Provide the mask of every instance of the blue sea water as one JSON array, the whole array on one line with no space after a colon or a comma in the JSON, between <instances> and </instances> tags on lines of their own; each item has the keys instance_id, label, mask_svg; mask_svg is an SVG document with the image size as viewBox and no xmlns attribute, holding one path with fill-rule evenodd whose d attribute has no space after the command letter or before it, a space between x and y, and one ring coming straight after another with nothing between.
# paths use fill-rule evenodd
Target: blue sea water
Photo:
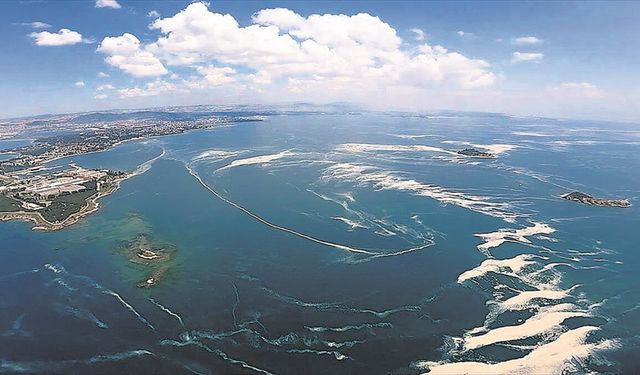
<instances>
[{"instance_id":1,"label":"blue sea water","mask_svg":"<svg viewBox=\"0 0 640 375\"><path fill-rule=\"evenodd\" d=\"M101 201L100 210L71 227L52 233L33 232L28 222L0 222L0 372L115 373L394 373L529 372L534 373L639 372L640 284L636 234L639 227L640 167L640 129L635 125L471 114L419 115L391 113L292 113L254 122L126 143L112 150L53 161L52 166L74 162L82 166L144 172L124 182L119 190ZM154 289L137 288L148 271L130 262L118 249L141 234L176 247L168 275ZM625 209L586 206L560 199L560 195L575 189L603 198L628 197L633 206ZM496 153L496 159L469 159L454 152L468 146ZM138 167L160 155L147 169Z\"/></svg>"}]
</instances>

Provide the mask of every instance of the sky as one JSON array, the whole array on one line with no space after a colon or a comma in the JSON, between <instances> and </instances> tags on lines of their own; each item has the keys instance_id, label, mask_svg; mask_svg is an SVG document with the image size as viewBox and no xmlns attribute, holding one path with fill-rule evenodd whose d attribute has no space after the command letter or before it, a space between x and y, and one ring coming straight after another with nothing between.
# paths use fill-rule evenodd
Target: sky
<instances>
[{"instance_id":1,"label":"sky","mask_svg":"<svg viewBox=\"0 0 640 375\"><path fill-rule=\"evenodd\" d=\"M422 111L451 110L498 112L522 116L538 116L640 122L640 50L640 2L571 2L359 1L214 1L210 2L121 0L51 1L0 1L0 118L83 111L202 104L274 104L296 102L326 103L347 102L373 109Z\"/></svg>"}]
</instances>

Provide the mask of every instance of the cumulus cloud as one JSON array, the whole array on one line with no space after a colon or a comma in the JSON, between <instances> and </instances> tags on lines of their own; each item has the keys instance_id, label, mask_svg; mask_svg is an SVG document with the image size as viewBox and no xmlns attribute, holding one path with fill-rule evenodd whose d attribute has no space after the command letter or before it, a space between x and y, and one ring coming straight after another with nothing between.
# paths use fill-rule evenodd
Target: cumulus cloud
<instances>
[{"instance_id":1,"label":"cumulus cloud","mask_svg":"<svg viewBox=\"0 0 640 375\"><path fill-rule=\"evenodd\" d=\"M169 73L159 59L149 52L141 49L139 40L132 34L126 33L118 37L105 37L97 50L107 55L105 59L107 63L120 69L131 75L138 77L160 76Z\"/></svg>"},{"instance_id":2,"label":"cumulus cloud","mask_svg":"<svg viewBox=\"0 0 640 375\"><path fill-rule=\"evenodd\" d=\"M74 86L79 87L80 87L80 88L85 86L85 82L83 81L76 81L74 84Z\"/></svg>"},{"instance_id":3,"label":"cumulus cloud","mask_svg":"<svg viewBox=\"0 0 640 375\"><path fill-rule=\"evenodd\" d=\"M35 40L36 45L43 46L56 46L71 45L83 42L82 35L78 32L62 28L57 33L53 33L46 31L38 32L34 32L28 35Z\"/></svg>"},{"instance_id":4,"label":"cumulus cloud","mask_svg":"<svg viewBox=\"0 0 640 375\"><path fill-rule=\"evenodd\" d=\"M102 72L98 72L97 75L97 77L102 78L106 78L110 77L109 74Z\"/></svg>"},{"instance_id":5,"label":"cumulus cloud","mask_svg":"<svg viewBox=\"0 0 640 375\"><path fill-rule=\"evenodd\" d=\"M457 31L457 35L461 37L473 37L474 35L473 33L467 32L460 30L461 31Z\"/></svg>"},{"instance_id":6,"label":"cumulus cloud","mask_svg":"<svg viewBox=\"0 0 640 375\"><path fill-rule=\"evenodd\" d=\"M121 5L116 1L118 0L96 0L95 3L95 7L98 8L107 8L120 9Z\"/></svg>"},{"instance_id":7,"label":"cumulus cloud","mask_svg":"<svg viewBox=\"0 0 640 375\"><path fill-rule=\"evenodd\" d=\"M233 76L237 73L235 70L229 67L218 67L210 65L205 67L200 67L196 70L206 79L206 81L210 84L214 86L222 85L222 84L234 82L235 80Z\"/></svg>"},{"instance_id":8,"label":"cumulus cloud","mask_svg":"<svg viewBox=\"0 0 640 375\"><path fill-rule=\"evenodd\" d=\"M425 39L426 35L426 34L422 29L418 28L413 28L409 30L413 33L414 33L414 39L417 41L422 41Z\"/></svg>"},{"instance_id":9,"label":"cumulus cloud","mask_svg":"<svg viewBox=\"0 0 640 375\"><path fill-rule=\"evenodd\" d=\"M108 98L108 95L104 94L98 94L94 96L94 99L98 100L102 100Z\"/></svg>"},{"instance_id":10,"label":"cumulus cloud","mask_svg":"<svg viewBox=\"0 0 640 375\"><path fill-rule=\"evenodd\" d=\"M519 46L528 45L538 45L543 43L543 40L538 38L534 36L523 36L525 37L521 37L513 38L511 42L515 45L521 45Z\"/></svg>"},{"instance_id":11,"label":"cumulus cloud","mask_svg":"<svg viewBox=\"0 0 640 375\"><path fill-rule=\"evenodd\" d=\"M195 2L171 17L155 19L149 27L160 32L160 36L154 41L142 43L132 34L104 38L98 50L106 55L106 62L134 76L141 77L161 76L168 73L167 66L179 66L183 69L192 69L197 74L186 80L175 82L155 81L145 86L119 90L120 96L124 97L157 95L165 92L225 86L262 92L268 84L270 89L293 93L298 97L322 94L326 100L352 99L354 92L363 97L374 91L382 93L394 87L470 90L493 85L497 78L486 61L472 58L437 45L422 44L410 47L404 44L394 28L374 15L363 13L353 15L315 14L303 16L285 8L263 9L254 14L249 25L242 27L232 15L212 12L205 3ZM413 31L418 38L425 35Z\"/></svg>"},{"instance_id":12,"label":"cumulus cloud","mask_svg":"<svg viewBox=\"0 0 640 375\"><path fill-rule=\"evenodd\" d=\"M511 59L512 63L527 62L534 62L538 63L539 62L544 58L544 54L542 53L534 53L518 52L514 52Z\"/></svg>"},{"instance_id":13,"label":"cumulus cloud","mask_svg":"<svg viewBox=\"0 0 640 375\"><path fill-rule=\"evenodd\" d=\"M160 17L160 13L159 12L155 10L152 10L148 12L147 16L151 18L158 18Z\"/></svg>"}]
</instances>

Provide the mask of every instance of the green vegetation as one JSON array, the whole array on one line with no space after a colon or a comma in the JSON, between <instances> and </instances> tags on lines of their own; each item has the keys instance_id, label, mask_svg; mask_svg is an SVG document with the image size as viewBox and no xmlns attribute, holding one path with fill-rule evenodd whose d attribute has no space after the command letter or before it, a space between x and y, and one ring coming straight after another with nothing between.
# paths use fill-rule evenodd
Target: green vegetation
<instances>
[{"instance_id":1,"label":"green vegetation","mask_svg":"<svg viewBox=\"0 0 640 375\"><path fill-rule=\"evenodd\" d=\"M0 212L12 212L19 211L21 210L21 206L19 202L14 199L13 199L2 194L0 194Z\"/></svg>"},{"instance_id":2,"label":"green vegetation","mask_svg":"<svg viewBox=\"0 0 640 375\"><path fill-rule=\"evenodd\" d=\"M84 184L87 188L87 190L81 192L61 195L54 199L49 206L39 211L41 213L45 220L52 222L59 222L64 220L73 214L78 212L87 205L87 199L97 193L95 180Z\"/></svg>"}]
</instances>

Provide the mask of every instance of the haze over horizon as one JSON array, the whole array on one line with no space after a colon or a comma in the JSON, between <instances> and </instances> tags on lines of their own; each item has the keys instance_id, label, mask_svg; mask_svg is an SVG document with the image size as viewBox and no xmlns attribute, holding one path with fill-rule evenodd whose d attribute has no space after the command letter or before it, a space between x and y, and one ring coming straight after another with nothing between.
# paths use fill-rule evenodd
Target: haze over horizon
<instances>
[{"instance_id":1,"label":"haze over horizon","mask_svg":"<svg viewBox=\"0 0 640 375\"><path fill-rule=\"evenodd\" d=\"M632 102L638 95L640 77L634 72L640 58L634 44L640 34L634 15L640 10L639 3L520 3L484 2L481 7L470 7L466 2L244 2L216 1L209 3L99 0L95 1L34 3L6 2L1 5L0 46L11 53L11 58L0 61L2 109L0 119L41 114L199 104L272 104L305 101L316 104L347 102L371 109L424 111L449 110L496 112L517 115L622 121L639 121L640 111Z\"/></svg>"}]
</instances>

